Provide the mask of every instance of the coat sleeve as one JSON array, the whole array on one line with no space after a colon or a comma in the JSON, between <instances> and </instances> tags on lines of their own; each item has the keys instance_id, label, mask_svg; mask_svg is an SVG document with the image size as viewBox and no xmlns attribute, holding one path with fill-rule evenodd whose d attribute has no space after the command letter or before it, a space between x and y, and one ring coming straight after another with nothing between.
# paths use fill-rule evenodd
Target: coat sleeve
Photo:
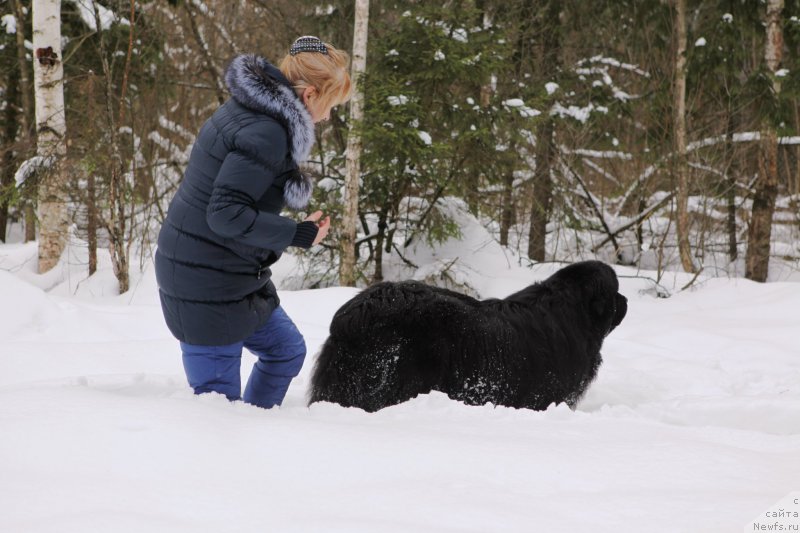
<instances>
[{"instance_id":1,"label":"coat sleeve","mask_svg":"<svg viewBox=\"0 0 800 533\"><path fill-rule=\"evenodd\" d=\"M215 179L206 214L208 225L216 234L252 246L281 252L291 244L297 230L297 223L288 218L257 209L257 202L273 183L287 153L286 134L280 124L269 122L242 129L237 136L243 142L237 142L236 148L226 156Z\"/></svg>"}]
</instances>

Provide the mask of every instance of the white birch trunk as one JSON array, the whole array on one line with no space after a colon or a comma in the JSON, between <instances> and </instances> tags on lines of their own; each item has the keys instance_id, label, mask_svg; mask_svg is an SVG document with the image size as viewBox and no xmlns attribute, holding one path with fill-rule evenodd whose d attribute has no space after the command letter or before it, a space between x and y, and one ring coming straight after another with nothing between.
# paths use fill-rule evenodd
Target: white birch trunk
<instances>
[{"instance_id":1,"label":"white birch trunk","mask_svg":"<svg viewBox=\"0 0 800 533\"><path fill-rule=\"evenodd\" d=\"M360 166L361 139L355 128L363 119L364 91L362 80L366 67L367 38L368 30L369 0L356 0L355 9L354 37L351 70L351 77L356 86L350 105L350 130L348 134L346 161L344 210L341 237L340 285L345 286L354 286L356 279L356 255L355 244L357 231Z\"/></svg>"},{"instance_id":2,"label":"white birch trunk","mask_svg":"<svg viewBox=\"0 0 800 533\"><path fill-rule=\"evenodd\" d=\"M66 129L63 84L63 71L61 41L60 0L33 0L32 7L33 43L34 51L34 87L37 142L37 154L49 160L50 166L40 177L38 196L39 240L39 272L46 272L56 265L65 247L68 231L67 201L61 162L66 154Z\"/></svg>"},{"instance_id":3,"label":"white birch trunk","mask_svg":"<svg viewBox=\"0 0 800 533\"><path fill-rule=\"evenodd\" d=\"M689 238L688 192L687 136L686 127L686 60L687 38L686 0L675 0L675 27L676 41L675 64L675 81L673 91L675 147L676 157L675 169L677 176L677 193L676 197L677 211L677 221L676 226L679 254L683 268L687 272L695 272L696 269L692 259Z\"/></svg>"}]
</instances>

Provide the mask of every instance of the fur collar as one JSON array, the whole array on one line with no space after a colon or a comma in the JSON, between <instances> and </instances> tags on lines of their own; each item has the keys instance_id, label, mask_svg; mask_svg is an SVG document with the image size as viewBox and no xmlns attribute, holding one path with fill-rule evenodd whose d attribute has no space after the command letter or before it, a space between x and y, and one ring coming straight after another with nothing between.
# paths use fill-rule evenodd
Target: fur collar
<instances>
[{"instance_id":1,"label":"fur collar","mask_svg":"<svg viewBox=\"0 0 800 533\"><path fill-rule=\"evenodd\" d=\"M307 160L315 140L313 120L302 102L297 96L290 83L278 69L262 57L252 54L246 54L235 57L225 73L225 82L233 98L244 107L274 117L286 127L289 136L291 155L294 161L299 165ZM294 209L301 209L305 207L311 195L312 184L309 177L297 171L287 181L284 191L284 197L288 206Z\"/></svg>"},{"instance_id":2,"label":"fur collar","mask_svg":"<svg viewBox=\"0 0 800 533\"><path fill-rule=\"evenodd\" d=\"M225 73L225 81L233 98L247 108L273 116L285 125L289 134L293 159L299 164L306 161L314 142L314 126L311 116L292 88L290 83L277 68L272 65L265 59L254 54L236 56Z\"/></svg>"}]
</instances>

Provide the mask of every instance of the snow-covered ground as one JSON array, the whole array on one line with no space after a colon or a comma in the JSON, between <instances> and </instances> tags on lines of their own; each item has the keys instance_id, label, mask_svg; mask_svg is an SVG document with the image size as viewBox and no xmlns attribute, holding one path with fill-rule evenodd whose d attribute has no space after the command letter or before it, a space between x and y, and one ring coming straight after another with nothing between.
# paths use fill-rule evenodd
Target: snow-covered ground
<instances>
[{"instance_id":1,"label":"snow-covered ground","mask_svg":"<svg viewBox=\"0 0 800 533\"><path fill-rule=\"evenodd\" d=\"M668 299L654 297L653 273L616 268L630 305L626 320L607 338L599 377L575 412L562 405L538 412L488 406L468 408L437 392L373 414L328 404L306 407L304 399L314 355L325 338L332 315L357 290L344 288L281 292L283 304L306 337L311 355L281 408L267 411L212 395L195 397L185 383L178 347L162 322L151 263L134 276L131 292L117 297L107 259L97 275L86 280L69 253L55 274L34 275L35 244L0 245L0 532L203 532L207 531L478 532L674 532L755 531L749 521L764 516L767 509L800 485L800 283L757 284L737 278L698 279L691 289L678 291L691 277L671 273L660 280L674 295ZM454 281L484 297L502 297L557 270L555 263L523 268L485 234L471 231L463 240L415 254L420 279L459 258L449 272ZM292 257L285 257L275 270L277 281L292 277ZM241 372L246 376L255 358L246 354Z\"/></svg>"}]
</instances>

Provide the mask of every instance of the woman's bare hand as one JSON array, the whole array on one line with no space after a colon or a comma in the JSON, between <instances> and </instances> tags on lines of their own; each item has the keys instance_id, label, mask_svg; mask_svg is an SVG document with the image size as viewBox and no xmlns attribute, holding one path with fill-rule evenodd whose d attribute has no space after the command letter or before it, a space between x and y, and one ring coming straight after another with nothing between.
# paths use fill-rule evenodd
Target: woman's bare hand
<instances>
[{"instance_id":1,"label":"woman's bare hand","mask_svg":"<svg viewBox=\"0 0 800 533\"><path fill-rule=\"evenodd\" d=\"M327 235L330 229L330 217L326 216L320 223L319 221L323 214L323 211L316 211L307 217L304 221L311 221L317 223L318 228L318 232L316 237L312 245L316 245L320 243Z\"/></svg>"}]
</instances>

